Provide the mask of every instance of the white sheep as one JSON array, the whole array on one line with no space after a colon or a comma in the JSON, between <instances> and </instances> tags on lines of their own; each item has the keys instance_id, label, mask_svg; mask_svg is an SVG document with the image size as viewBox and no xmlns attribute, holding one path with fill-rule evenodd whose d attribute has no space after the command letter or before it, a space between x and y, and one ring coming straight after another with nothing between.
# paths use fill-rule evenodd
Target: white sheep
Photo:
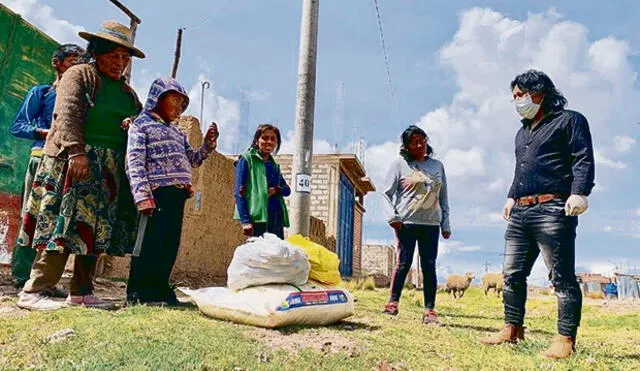
<instances>
[{"instance_id":1,"label":"white sheep","mask_svg":"<svg viewBox=\"0 0 640 371\"><path fill-rule=\"evenodd\" d=\"M473 273L467 272L464 276L456 275L449 276L447 279L445 291L453 295L454 299L461 298L466 290L469 286L471 282L475 277Z\"/></svg>"},{"instance_id":2,"label":"white sheep","mask_svg":"<svg viewBox=\"0 0 640 371\"><path fill-rule=\"evenodd\" d=\"M498 297L499 297L503 289L504 283L504 279L502 273L486 273L482 278L483 287L485 295L487 296L490 289L494 289Z\"/></svg>"}]
</instances>

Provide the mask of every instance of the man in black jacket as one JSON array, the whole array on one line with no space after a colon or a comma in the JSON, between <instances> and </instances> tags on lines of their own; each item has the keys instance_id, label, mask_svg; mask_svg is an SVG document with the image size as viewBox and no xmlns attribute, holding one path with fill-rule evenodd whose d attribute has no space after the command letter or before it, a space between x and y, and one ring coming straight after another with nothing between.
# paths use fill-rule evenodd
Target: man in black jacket
<instances>
[{"instance_id":1,"label":"man in black jacket","mask_svg":"<svg viewBox=\"0 0 640 371\"><path fill-rule=\"evenodd\" d=\"M508 221L503 268L505 325L500 332L479 341L484 344L491 345L517 342L524 339L524 320L527 289L527 279L538 256L542 254L558 299L558 335L553 339L551 347L541 355L553 359L561 359L571 356L575 350L575 340L581 317L582 295L575 273L575 241L578 216L588 209L587 199L594 186L594 156L591 136L587 120L581 113L564 109L567 101L556 88L550 78L543 72L531 70L516 77L510 84L517 111L522 118L522 125L515 138L516 167L514 178L502 216Z\"/></svg>"}]
</instances>

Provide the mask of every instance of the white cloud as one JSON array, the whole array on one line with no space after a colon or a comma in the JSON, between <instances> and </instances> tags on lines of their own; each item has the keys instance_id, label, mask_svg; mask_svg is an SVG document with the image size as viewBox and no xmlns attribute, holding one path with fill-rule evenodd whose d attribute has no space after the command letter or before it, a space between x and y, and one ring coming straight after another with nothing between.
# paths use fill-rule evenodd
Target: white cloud
<instances>
[{"instance_id":1,"label":"white cloud","mask_svg":"<svg viewBox=\"0 0 640 371\"><path fill-rule=\"evenodd\" d=\"M83 27L72 24L65 20L58 18L50 6L44 5L35 0L4 0L4 5L30 22L60 43L84 43L82 39L78 37L78 32L83 31Z\"/></svg>"},{"instance_id":2,"label":"white cloud","mask_svg":"<svg viewBox=\"0 0 640 371\"><path fill-rule=\"evenodd\" d=\"M625 162L613 160L607 157L600 151L596 149L594 153L596 164L596 166L602 166L613 169L626 169L628 165Z\"/></svg>"},{"instance_id":3,"label":"white cloud","mask_svg":"<svg viewBox=\"0 0 640 371\"><path fill-rule=\"evenodd\" d=\"M271 97L271 93L267 91L259 90L247 89L241 90L246 97L246 98L252 101L262 101L267 99Z\"/></svg>"},{"instance_id":4,"label":"white cloud","mask_svg":"<svg viewBox=\"0 0 640 371\"><path fill-rule=\"evenodd\" d=\"M295 144L294 131L290 131L284 136L283 134L282 143L280 149L280 154L294 154ZM314 139L313 144L313 154L326 154L333 153L333 149L330 143L323 139Z\"/></svg>"},{"instance_id":5,"label":"white cloud","mask_svg":"<svg viewBox=\"0 0 640 371\"><path fill-rule=\"evenodd\" d=\"M514 151L514 137L521 124L511 101L509 83L518 74L530 68L540 69L546 72L570 102L568 108L582 112L589 121L596 152L598 175L605 174L608 184L617 184L617 180L630 165L616 157L622 153L631 151L635 144L635 139L623 135L629 122L636 122L640 114L640 105L631 105L623 103L640 98L640 94L636 88L637 76L629 61L631 50L627 42L610 37L598 40L589 40L589 30L582 24L565 20L553 9L541 14L530 14L523 20L511 19L491 9L474 8L461 12L459 27L453 38L437 53L442 65L451 72L458 89L450 102L423 115L416 121L429 135L438 159L443 160L449 180L449 199L452 211L452 227L465 229L504 228L500 210L512 179L515 164ZM372 146L367 151L367 170L378 186L378 190L391 162L398 157L399 143L389 141ZM379 200L369 197L368 203L377 204ZM604 190L597 177L598 191Z\"/></svg>"},{"instance_id":6,"label":"white cloud","mask_svg":"<svg viewBox=\"0 0 640 371\"><path fill-rule=\"evenodd\" d=\"M238 131L238 126L240 119L240 102L226 98L218 94L215 90L215 84L211 83L211 88L204 90L204 98L203 121L200 128L204 131L213 120L217 123L220 131L220 138L218 142L218 148L220 152L227 153L231 153L234 146ZM213 81L201 74L196 81L198 81L188 92L190 103L186 113L194 116L200 118L200 99L202 95L202 89L200 81Z\"/></svg>"},{"instance_id":7,"label":"white cloud","mask_svg":"<svg viewBox=\"0 0 640 371\"><path fill-rule=\"evenodd\" d=\"M601 229L605 232L609 233L613 232L613 227L611 226L606 226Z\"/></svg>"},{"instance_id":8,"label":"white cloud","mask_svg":"<svg viewBox=\"0 0 640 371\"><path fill-rule=\"evenodd\" d=\"M153 73L146 69L139 69L134 66L132 72L131 85L138 95L139 98L144 105L148 95L149 90L153 81L157 78L163 76L158 72ZM194 104L194 102L190 102L190 106Z\"/></svg>"},{"instance_id":9,"label":"white cloud","mask_svg":"<svg viewBox=\"0 0 640 371\"><path fill-rule=\"evenodd\" d=\"M506 186L506 182L504 179L500 178L488 184L485 189L490 192L493 192L504 191Z\"/></svg>"},{"instance_id":10,"label":"white cloud","mask_svg":"<svg viewBox=\"0 0 640 371\"><path fill-rule=\"evenodd\" d=\"M633 147L635 146L636 142L637 141L633 138L628 136L618 136L614 137L614 146L618 152L630 152Z\"/></svg>"},{"instance_id":11,"label":"white cloud","mask_svg":"<svg viewBox=\"0 0 640 371\"><path fill-rule=\"evenodd\" d=\"M478 175L484 175L486 171L485 169L484 162L485 151L479 147L474 147L468 150L452 149L447 152L443 159L443 162L446 167L446 173L449 178L466 177L470 177Z\"/></svg>"},{"instance_id":12,"label":"white cloud","mask_svg":"<svg viewBox=\"0 0 640 371\"><path fill-rule=\"evenodd\" d=\"M635 213L637 216L640 216L640 208L636 210Z\"/></svg>"},{"instance_id":13,"label":"white cloud","mask_svg":"<svg viewBox=\"0 0 640 371\"><path fill-rule=\"evenodd\" d=\"M479 245L466 245L461 241L452 240L454 241L444 240L439 242L438 250L439 256L445 255L458 252L473 252L480 251L483 247Z\"/></svg>"}]
</instances>

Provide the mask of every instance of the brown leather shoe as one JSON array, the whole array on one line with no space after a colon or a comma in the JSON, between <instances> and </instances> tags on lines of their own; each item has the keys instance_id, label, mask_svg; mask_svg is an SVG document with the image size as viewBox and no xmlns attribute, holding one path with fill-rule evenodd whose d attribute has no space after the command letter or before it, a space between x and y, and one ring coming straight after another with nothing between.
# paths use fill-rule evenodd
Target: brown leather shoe
<instances>
[{"instance_id":1,"label":"brown leather shoe","mask_svg":"<svg viewBox=\"0 0 640 371\"><path fill-rule=\"evenodd\" d=\"M486 345L498 345L506 343L514 344L520 341L524 341L524 326L518 326L511 324L505 324L503 328L499 332L487 337L479 339L479 343Z\"/></svg>"},{"instance_id":2,"label":"brown leather shoe","mask_svg":"<svg viewBox=\"0 0 640 371\"><path fill-rule=\"evenodd\" d=\"M575 353L575 344L576 340L575 337L569 337L561 335L556 335L553 339L550 347L540 355L548 359L557 360L567 358L571 356Z\"/></svg>"}]
</instances>

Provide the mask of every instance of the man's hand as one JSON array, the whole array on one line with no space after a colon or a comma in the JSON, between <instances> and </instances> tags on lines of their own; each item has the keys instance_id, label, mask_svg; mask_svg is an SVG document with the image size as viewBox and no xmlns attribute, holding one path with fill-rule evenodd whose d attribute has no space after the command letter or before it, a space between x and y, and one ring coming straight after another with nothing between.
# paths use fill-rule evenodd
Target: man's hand
<instances>
[{"instance_id":1,"label":"man's hand","mask_svg":"<svg viewBox=\"0 0 640 371\"><path fill-rule=\"evenodd\" d=\"M155 202L152 200L145 200L138 202L136 205L137 209L141 214L148 215L152 215L156 207Z\"/></svg>"},{"instance_id":2,"label":"man's hand","mask_svg":"<svg viewBox=\"0 0 640 371\"><path fill-rule=\"evenodd\" d=\"M250 237L253 235L253 229L254 229L253 225L249 223L250 224L242 224L242 226L243 232L245 236Z\"/></svg>"},{"instance_id":3,"label":"man's hand","mask_svg":"<svg viewBox=\"0 0 640 371\"><path fill-rule=\"evenodd\" d=\"M449 231L442 231L442 233L441 233L443 238L447 240L448 239L450 238L451 234L451 232Z\"/></svg>"},{"instance_id":4,"label":"man's hand","mask_svg":"<svg viewBox=\"0 0 640 371\"><path fill-rule=\"evenodd\" d=\"M509 221L511 214L513 206L514 207L516 200L509 197L503 207L502 216L505 221Z\"/></svg>"},{"instance_id":5,"label":"man's hand","mask_svg":"<svg viewBox=\"0 0 640 371\"><path fill-rule=\"evenodd\" d=\"M219 136L219 133L217 125L215 122L212 122L208 128L204 139L205 143L208 145L211 150L214 150L217 146L217 140Z\"/></svg>"},{"instance_id":6,"label":"man's hand","mask_svg":"<svg viewBox=\"0 0 640 371\"><path fill-rule=\"evenodd\" d=\"M75 156L74 156L69 159L69 173L74 180L80 180L86 178L88 174L89 170L89 164L90 162L88 156L85 154L80 154Z\"/></svg>"},{"instance_id":7,"label":"man's hand","mask_svg":"<svg viewBox=\"0 0 640 371\"><path fill-rule=\"evenodd\" d=\"M587 197L582 195L571 195L567 200L565 206L565 214L568 216L577 216L583 213L587 210L589 206Z\"/></svg>"}]
</instances>

